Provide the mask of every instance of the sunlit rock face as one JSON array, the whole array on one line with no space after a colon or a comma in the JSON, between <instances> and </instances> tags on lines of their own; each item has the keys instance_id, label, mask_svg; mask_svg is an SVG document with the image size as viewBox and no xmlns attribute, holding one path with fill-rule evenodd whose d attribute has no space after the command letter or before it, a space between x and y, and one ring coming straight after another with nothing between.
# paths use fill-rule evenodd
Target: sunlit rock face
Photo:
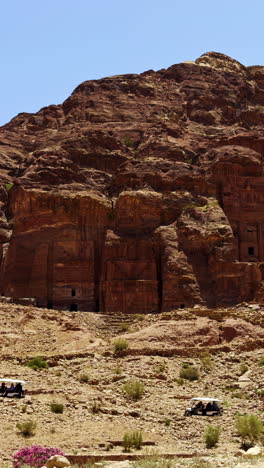
<instances>
[{"instance_id":1,"label":"sunlit rock face","mask_svg":"<svg viewBox=\"0 0 264 468\"><path fill-rule=\"evenodd\" d=\"M151 70L141 74L121 75L82 83L62 105L45 107L35 114L20 114L0 129L0 157L1 185L0 190L1 294L15 298L34 297L39 306L63 309L97 311L108 313L157 313L200 303L213 307L253 300L264 301L264 184L263 164L264 144L264 66L246 67L223 54L208 52L193 62L178 64L156 72Z\"/></svg>"}]
</instances>

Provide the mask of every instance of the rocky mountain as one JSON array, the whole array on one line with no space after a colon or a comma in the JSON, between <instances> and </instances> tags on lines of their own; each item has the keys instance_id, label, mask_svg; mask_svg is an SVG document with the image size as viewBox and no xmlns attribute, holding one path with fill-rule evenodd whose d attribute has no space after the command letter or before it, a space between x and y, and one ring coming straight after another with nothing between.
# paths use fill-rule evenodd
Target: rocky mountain
<instances>
[{"instance_id":1,"label":"rocky mountain","mask_svg":"<svg viewBox=\"0 0 264 468\"><path fill-rule=\"evenodd\" d=\"M138 75L134 74L115 76L81 83L63 104L45 107L35 114L22 113L0 128L1 214L0 236L1 248L1 272L0 291L3 296L35 298L38 306L58 309L132 313L152 313L201 304L214 307L254 300L262 303L264 296L264 210L263 134L264 112L264 66L247 67L222 54L211 52L203 55L194 62L181 63L155 72L151 70Z\"/></svg>"}]
</instances>

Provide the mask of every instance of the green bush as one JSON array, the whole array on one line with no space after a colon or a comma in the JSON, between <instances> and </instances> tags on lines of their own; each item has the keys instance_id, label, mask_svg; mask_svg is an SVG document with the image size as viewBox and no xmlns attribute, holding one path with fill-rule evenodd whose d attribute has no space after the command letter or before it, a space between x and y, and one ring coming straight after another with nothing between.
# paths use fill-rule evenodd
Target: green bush
<instances>
[{"instance_id":1,"label":"green bush","mask_svg":"<svg viewBox=\"0 0 264 468\"><path fill-rule=\"evenodd\" d=\"M211 369L212 371L213 365L213 361L209 352L205 351L200 354L200 358L201 364L205 372L210 372Z\"/></svg>"},{"instance_id":2,"label":"green bush","mask_svg":"<svg viewBox=\"0 0 264 468\"><path fill-rule=\"evenodd\" d=\"M232 393L237 391L237 386L231 385L227 385L226 387L225 385L225 390Z\"/></svg>"},{"instance_id":3,"label":"green bush","mask_svg":"<svg viewBox=\"0 0 264 468\"><path fill-rule=\"evenodd\" d=\"M101 403L95 400L94 400L91 406L91 412L94 414L99 413L101 408Z\"/></svg>"},{"instance_id":4,"label":"green bush","mask_svg":"<svg viewBox=\"0 0 264 468\"><path fill-rule=\"evenodd\" d=\"M125 339L121 338L119 338L114 341L114 354L118 355L122 355L124 352L128 347L128 343Z\"/></svg>"},{"instance_id":5,"label":"green bush","mask_svg":"<svg viewBox=\"0 0 264 468\"><path fill-rule=\"evenodd\" d=\"M205 432L205 443L207 448L213 448L218 442L219 441L220 429L219 427L215 427L211 425L208 425Z\"/></svg>"},{"instance_id":6,"label":"green bush","mask_svg":"<svg viewBox=\"0 0 264 468\"><path fill-rule=\"evenodd\" d=\"M118 324L118 329L120 333L124 333L129 330L129 324L124 322L122 322Z\"/></svg>"},{"instance_id":7,"label":"green bush","mask_svg":"<svg viewBox=\"0 0 264 468\"><path fill-rule=\"evenodd\" d=\"M247 398L246 394L241 391L242 390L236 390L238 391L234 391L232 395L235 398L241 399L245 399Z\"/></svg>"},{"instance_id":8,"label":"green bush","mask_svg":"<svg viewBox=\"0 0 264 468\"><path fill-rule=\"evenodd\" d=\"M189 365L187 366L182 368L179 375L180 378L183 379L191 381L194 381L199 379L199 373L197 369L194 367Z\"/></svg>"},{"instance_id":9,"label":"green bush","mask_svg":"<svg viewBox=\"0 0 264 468\"><path fill-rule=\"evenodd\" d=\"M113 369L113 373L117 375L121 375L122 373L122 368L119 366L117 366L117 367Z\"/></svg>"},{"instance_id":10,"label":"green bush","mask_svg":"<svg viewBox=\"0 0 264 468\"><path fill-rule=\"evenodd\" d=\"M62 414L64 410L64 405L59 403L51 403L50 406L51 411L54 413L58 414Z\"/></svg>"},{"instance_id":11,"label":"green bush","mask_svg":"<svg viewBox=\"0 0 264 468\"><path fill-rule=\"evenodd\" d=\"M127 398L132 400L136 401L142 398L143 395L145 390L144 388L144 384L142 382L135 380L131 380L124 384L123 389L124 392Z\"/></svg>"},{"instance_id":12,"label":"green bush","mask_svg":"<svg viewBox=\"0 0 264 468\"><path fill-rule=\"evenodd\" d=\"M230 407L231 406L230 402L226 399L225 398L222 402L222 406L226 408Z\"/></svg>"},{"instance_id":13,"label":"green bush","mask_svg":"<svg viewBox=\"0 0 264 468\"><path fill-rule=\"evenodd\" d=\"M13 186L15 184L11 183L6 183L5 186L6 191L9 192Z\"/></svg>"},{"instance_id":14,"label":"green bush","mask_svg":"<svg viewBox=\"0 0 264 468\"><path fill-rule=\"evenodd\" d=\"M136 142L133 140L132 140L130 136L126 135L125 135L123 139L123 144L128 147L131 148L135 148L136 146Z\"/></svg>"},{"instance_id":15,"label":"green bush","mask_svg":"<svg viewBox=\"0 0 264 468\"><path fill-rule=\"evenodd\" d=\"M131 448L133 447L133 443L131 434L132 433L128 432L124 434L123 441L124 451L129 452L130 452Z\"/></svg>"},{"instance_id":16,"label":"green bush","mask_svg":"<svg viewBox=\"0 0 264 468\"><path fill-rule=\"evenodd\" d=\"M83 373L84 374L80 374L79 378L79 382L82 383L88 383L89 380L89 376L87 374Z\"/></svg>"},{"instance_id":17,"label":"green bush","mask_svg":"<svg viewBox=\"0 0 264 468\"><path fill-rule=\"evenodd\" d=\"M38 356L33 357L33 358L26 362L25 366L26 366L34 370L37 370L46 369L49 367L48 363L44 360L43 359L43 358L39 356Z\"/></svg>"},{"instance_id":18,"label":"green bush","mask_svg":"<svg viewBox=\"0 0 264 468\"><path fill-rule=\"evenodd\" d=\"M154 372L157 374L163 374L166 370L167 372L167 367L165 362L164 361L159 363L154 364Z\"/></svg>"},{"instance_id":19,"label":"green bush","mask_svg":"<svg viewBox=\"0 0 264 468\"><path fill-rule=\"evenodd\" d=\"M246 372L248 371L248 366L244 363L243 362L240 366L240 369L239 374L242 375Z\"/></svg>"},{"instance_id":20,"label":"green bush","mask_svg":"<svg viewBox=\"0 0 264 468\"><path fill-rule=\"evenodd\" d=\"M235 424L236 425L236 429L238 433L241 438L242 447L247 448L254 445L254 444L261 436L263 432L263 424L261 420L256 415L252 414L248 414L242 415L237 416Z\"/></svg>"},{"instance_id":21,"label":"green bush","mask_svg":"<svg viewBox=\"0 0 264 468\"><path fill-rule=\"evenodd\" d=\"M257 392L258 396L263 397L264 395L264 389L261 389L257 390Z\"/></svg>"},{"instance_id":22,"label":"green bush","mask_svg":"<svg viewBox=\"0 0 264 468\"><path fill-rule=\"evenodd\" d=\"M263 356L259 359L258 364L260 366L264 366L264 356Z\"/></svg>"},{"instance_id":23,"label":"green bush","mask_svg":"<svg viewBox=\"0 0 264 468\"><path fill-rule=\"evenodd\" d=\"M179 386L183 386L185 384L185 380L182 378L176 378L172 380L175 381Z\"/></svg>"},{"instance_id":24,"label":"green bush","mask_svg":"<svg viewBox=\"0 0 264 468\"><path fill-rule=\"evenodd\" d=\"M138 450L141 448L143 440L143 436L141 431L133 431L129 432L126 432L124 435L123 440L124 450L126 451L130 451L132 447L133 448L136 448L134 449Z\"/></svg>"},{"instance_id":25,"label":"green bush","mask_svg":"<svg viewBox=\"0 0 264 468\"><path fill-rule=\"evenodd\" d=\"M147 458L143 458L132 463L132 468L171 468L175 467L175 463L174 460L165 458L160 456L158 453L152 452L154 453L149 453Z\"/></svg>"},{"instance_id":26,"label":"green bush","mask_svg":"<svg viewBox=\"0 0 264 468\"><path fill-rule=\"evenodd\" d=\"M186 361L182 362L182 366L181 364L182 368L187 368L193 365L191 362L187 362Z\"/></svg>"},{"instance_id":27,"label":"green bush","mask_svg":"<svg viewBox=\"0 0 264 468\"><path fill-rule=\"evenodd\" d=\"M138 321L143 321L145 319L145 315L143 314L131 314L130 316L133 320Z\"/></svg>"},{"instance_id":28,"label":"green bush","mask_svg":"<svg viewBox=\"0 0 264 468\"><path fill-rule=\"evenodd\" d=\"M35 434L35 430L37 425L36 422L32 421L33 420L29 420L19 423L17 423L16 426L20 433L25 437L29 437L34 435Z\"/></svg>"}]
</instances>

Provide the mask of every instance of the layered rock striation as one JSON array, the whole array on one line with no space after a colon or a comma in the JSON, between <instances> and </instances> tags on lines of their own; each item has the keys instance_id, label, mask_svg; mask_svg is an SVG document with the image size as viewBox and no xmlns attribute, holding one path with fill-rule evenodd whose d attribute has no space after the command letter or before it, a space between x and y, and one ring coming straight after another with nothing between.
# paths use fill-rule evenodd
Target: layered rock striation
<instances>
[{"instance_id":1,"label":"layered rock striation","mask_svg":"<svg viewBox=\"0 0 264 468\"><path fill-rule=\"evenodd\" d=\"M130 313L155 313L200 303L212 307L253 300L264 301L264 173L263 169L264 141L263 133L264 115L264 66L246 67L222 54L209 52L193 62L183 63L155 72L151 70L144 73L116 76L81 83L63 104L45 107L35 114L20 114L0 129L0 157L1 185L0 190L1 294L6 296L35 298L39 306L62 309Z\"/></svg>"}]
</instances>

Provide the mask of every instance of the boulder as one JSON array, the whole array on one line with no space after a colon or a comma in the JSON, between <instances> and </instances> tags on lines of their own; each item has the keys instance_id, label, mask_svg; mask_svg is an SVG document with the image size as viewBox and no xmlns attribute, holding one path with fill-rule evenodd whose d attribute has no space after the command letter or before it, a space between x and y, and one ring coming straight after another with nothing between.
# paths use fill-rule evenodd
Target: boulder
<instances>
[{"instance_id":1,"label":"boulder","mask_svg":"<svg viewBox=\"0 0 264 468\"><path fill-rule=\"evenodd\" d=\"M48 459L45 466L47 467L45 468L62 468L71 466L69 461L66 457L59 455L54 455Z\"/></svg>"},{"instance_id":2,"label":"boulder","mask_svg":"<svg viewBox=\"0 0 264 468\"><path fill-rule=\"evenodd\" d=\"M262 447L259 446L255 446L251 448L246 451L243 455L246 457L251 457L260 456L262 453L262 449L263 451Z\"/></svg>"}]
</instances>

